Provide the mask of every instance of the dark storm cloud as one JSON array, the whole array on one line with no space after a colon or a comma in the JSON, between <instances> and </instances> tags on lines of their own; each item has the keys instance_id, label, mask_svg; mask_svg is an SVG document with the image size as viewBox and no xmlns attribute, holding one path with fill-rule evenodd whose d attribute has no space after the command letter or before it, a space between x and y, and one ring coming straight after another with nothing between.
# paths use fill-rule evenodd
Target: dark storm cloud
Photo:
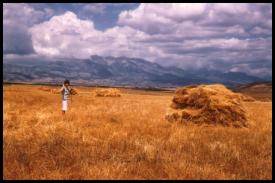
<instances>
[{"instance_id":1,"label":"dark storm cloud","mask_svg":"<svg viewBox=\"0 0 275 183\"><path fill-rule=\"evenodd\" d=\"M35 24L45 20L54 14L50 9L42 10L36 10L31 6L25 3L11 4L5 3L3 7L3 54L18 54L20 55L31 54L35 52L32 43L31 35L28 28Z\"/></svg>"},{"instance_id":2,"label":"dark storm cloud","mask_svg":"<svg viewBox=\"0 0 275 183\"><path fill-rule=\"evenodd\" d=\"M25 54L29 54L34 53L34 51L32 43L31 36L28 32L28 29L24 28L25 27L20 27L20 25L16 26L5 26L3 33L3 53L6 54L21 54L19 55Z\"/></svg>"}]
</instances>

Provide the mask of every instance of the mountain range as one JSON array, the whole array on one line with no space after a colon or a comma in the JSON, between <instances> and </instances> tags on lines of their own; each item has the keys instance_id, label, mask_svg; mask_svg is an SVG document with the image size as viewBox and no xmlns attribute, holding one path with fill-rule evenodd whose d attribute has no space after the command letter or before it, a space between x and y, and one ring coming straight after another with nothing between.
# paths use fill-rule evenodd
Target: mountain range
<instances>
[{"instance_id":1,"label":"mountain range","mask_svg":"<svg viewBox=\"0 0 275 183\"><path fill-rule=\"evenodd\" d=\"M104 57L93 55L88 59L73 59L50 61L41 60L13 61L3 61L3 76L4 82L20 82L43 83L60 83L66 78L70 80L73 84L90 85L125 86L136 87L152 87L163 88L176 87L185 85L207 83L222 83L228 86L236 86L234 85L263 81L263 79L240 72L226 72L226 73L215 70L186 70L175 67L166 67L139 58L117 57Z\"/></svg>"}]
</instances>

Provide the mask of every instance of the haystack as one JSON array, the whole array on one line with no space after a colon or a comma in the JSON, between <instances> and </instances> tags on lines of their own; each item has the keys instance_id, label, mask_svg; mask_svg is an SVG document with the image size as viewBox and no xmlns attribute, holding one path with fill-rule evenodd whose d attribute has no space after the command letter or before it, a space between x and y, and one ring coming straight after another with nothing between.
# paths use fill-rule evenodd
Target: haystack
<instances>
[{"instance_id":1,"label":"haystack","mask_svg":"<svg viewBox=\"0 0 275 183\"><path fill-rule=\"evenodd\" d=\"M247 126L247 118L243 104L244 99L251 99L247 97L237 93L235 93L228 89L224 86L219 84L213 85L207 85L189 86L177 89L175 92L175 96L173 97L171 107L166 115L166 120L171 121L190 122L198 124L220 124L226 126L243 127Z\"/></svg>"},{"instance_id":2,"label":"haystack","mask_svg":"<svg viewBox=\"0 0 275 183\"><path fill-rule=\"evenodd\" d=\"M51 92L51 89L47 87L40 87L37 89L44 91Z\"/></svg>"},{"instance_id":3,"label":"haystack","mask_svg":"<svg viewBox=\"0 0 275 183\"><path fill-rule=\"evenodd\" d=\"M95 92L95 96L100 97L121 97L121 91L115 88L112 88L108 89L96 89Z\"/></svg>"},{"instance_id":4,"label":"haystack","mask_svg":"<svg viewBox=\"0 0 275 183\"><path fill-rule=\"evenodd\" d=\"M37 89L48 92L52 94L60 94L59 89L56 89L44 87L41 87ZM71 88L70 93L71 95L75 95L78 94L77 90L76 90L73 88Z\"/></svg>"}]
</instances>

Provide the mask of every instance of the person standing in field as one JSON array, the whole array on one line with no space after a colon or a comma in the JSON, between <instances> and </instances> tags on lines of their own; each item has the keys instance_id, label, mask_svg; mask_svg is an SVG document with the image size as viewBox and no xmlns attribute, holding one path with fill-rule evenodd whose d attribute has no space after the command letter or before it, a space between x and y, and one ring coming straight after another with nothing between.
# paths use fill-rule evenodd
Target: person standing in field
<instances>
[{"instance_id":1,"label":"person standing in field","mask_svg":"<svg viewBox=\"0 0 275 183\"><path fill-rule=\"evenodd\" d=\"M72 95L76 94L76 91L71 88L70 85L70 81L66 79L64 82L64 83L62 87L59 91L60 93L61 91L62 97L62 114L65 114L66 110L67 112L68 106L68 102L70 98L71 93Z\"/></svg>"}]
</instances>

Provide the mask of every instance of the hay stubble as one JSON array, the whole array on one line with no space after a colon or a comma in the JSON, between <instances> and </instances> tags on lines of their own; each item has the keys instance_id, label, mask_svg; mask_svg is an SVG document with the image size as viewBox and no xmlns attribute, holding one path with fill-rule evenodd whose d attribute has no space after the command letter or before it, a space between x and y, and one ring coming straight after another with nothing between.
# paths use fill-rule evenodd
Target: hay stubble
<instances>
[{"instance_id":1,"label":"hay stubble","mask_svg":"<svg viewBox=\"0 0 275 183\"><path fill-rule=\"evenodd\" d=\"M66 117L62 118L60 96L41 91L35 86L24 86L16 85L4 88L4 129L3 133L4 143L4 179L271 179L272 162L271 123L272 119L271 102L254 102L244 103L248 111L248 118L253 125L247 129L241 129L218 127L203 127L190 124L184 126L180 123L170 123L165 120L164 115L171 102L173 95L151 94L144 94L140 95L138 91L129 93L125 92L121 98L95 97L90 94L90 89L78 88L79 95L74 96L73 102Z\"/></svg>"}]
</instances>

